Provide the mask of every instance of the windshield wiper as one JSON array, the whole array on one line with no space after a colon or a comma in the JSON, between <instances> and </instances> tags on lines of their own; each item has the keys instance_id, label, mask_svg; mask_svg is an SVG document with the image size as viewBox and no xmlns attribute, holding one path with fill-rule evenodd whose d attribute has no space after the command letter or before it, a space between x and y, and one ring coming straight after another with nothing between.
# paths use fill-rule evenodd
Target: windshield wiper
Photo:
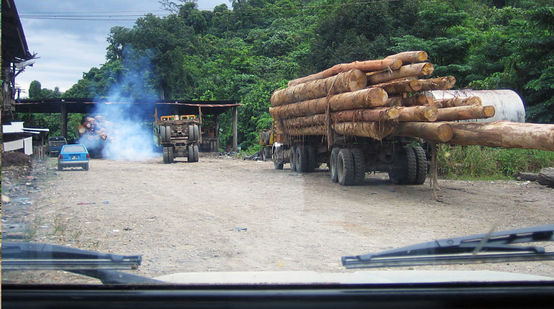
<instances>
[{"instance_id":1,"label":"windshield wiper","mask_svg":"<svg viewBox=\"0 0 554 309\"><path fill-rule=\"evenodd\" d=\"M117 270L136 270L141 263L142 257L138 255L132 256L127 256L102 253L62 246L38 243L10 242L2 242L1 260L2 270L62 270L100 279L104 284L158 283L159 281L152 279L116 271Z\"/></svg>"},{"instance_id":2,"label":"windshield wiper","mask_svg":"<svg viewBox=\"0 0 554 309\"><path fill-rule=\"evenodd\" d=\"M511 244L522 243L554 241L554 225L547 225L499 232L473 235L462 237L441 239L377 253L354 256L342 256L342 264L347 268L365 268L434 265L505 262L526 261L554 260L554 252L546 252L544 248L533 246L515 246Z\"/></svg>"}]
</instances>

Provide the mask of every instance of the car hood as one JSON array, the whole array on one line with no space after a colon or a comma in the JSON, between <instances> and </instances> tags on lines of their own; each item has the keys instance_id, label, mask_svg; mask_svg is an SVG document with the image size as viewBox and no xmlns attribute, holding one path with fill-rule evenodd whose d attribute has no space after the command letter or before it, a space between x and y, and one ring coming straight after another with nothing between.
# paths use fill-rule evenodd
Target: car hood
<instances>
[{"instance_id":1,"label":"car hood","mask_svg":"<svg viewBox=\"0 0 554 309\"><path fill-rule=\"evenodd\" d=\"M201 285L205 284L216 285L248 285L271 284L283 285L342 284L384 284L419 283L476 282L545 281L554 281L554 278L542 276L515 273L492 271L361 271L338 273L323 273L311 271L286 271L280 272L263 271L259 272L199 272L177 273L154 278L169 283L180 284Z\"/></svg>"}]
</instances>

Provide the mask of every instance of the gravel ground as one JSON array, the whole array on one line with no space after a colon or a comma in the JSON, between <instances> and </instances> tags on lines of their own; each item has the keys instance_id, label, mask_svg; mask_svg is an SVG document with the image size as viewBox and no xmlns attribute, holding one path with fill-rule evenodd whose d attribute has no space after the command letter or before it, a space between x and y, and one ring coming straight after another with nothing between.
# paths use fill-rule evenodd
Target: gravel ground
<instances>
[{"instance_id":1,"label":"gravel ground","mask_svg":"<svg viewBox=\"0 0 554 309\"><path fill-rule=\"evenodd\" d=\"M428 184L417 186L400 186L391 184L385 174L368 175L364 186L344 187L331 183L326 169L303 175L287 170L274 170L272 162L248 161L226 157L204 157L197 163L178 162L168 165L161 164L161 159L144 162L122 162L106 160L91 160L89 171L73 170L55 171L55 158L35 164L31 176L16 180L2 174L2 192L11 199L2 206L2 240L16 239L58 244L98 251L120 254L141 254L144 262L134 274L152 277L180 272L305 270L337 272L345 271L340 262L340 256L374 252L431 240L476 233L554 223L553 189L529 182L503 181L463 181L441 180L440 202L436 201ZM425 267L416 269L494 270L554 276L554 262L540 262L457 266ZM91 282L87 278L54 272L46 273L3 272L3 280L23 282ZM553 250L553 245L546 244L548 249Z\"/></svg>"}]
</instances>

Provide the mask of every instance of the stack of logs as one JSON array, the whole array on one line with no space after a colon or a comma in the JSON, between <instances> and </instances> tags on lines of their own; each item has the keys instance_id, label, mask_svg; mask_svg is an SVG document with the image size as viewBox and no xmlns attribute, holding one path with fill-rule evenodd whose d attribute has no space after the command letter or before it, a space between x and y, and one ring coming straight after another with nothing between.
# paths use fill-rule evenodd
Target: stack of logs
<instances>
[{"instance_id":1,"label":"stack of logs","mask_svg":"<svg viewBox=\"0 0 554 309\"><path fill-rule=\"evenodd\" d=\"M480 145L554 150L554 125L539 125L504 122L482 123L452 122L459 120L486 118L494 116L495 110L493 106L483 106L479 97L457 98L436 100L426 91L451 89L457 80L451 76L423 79L433 74L434 66L425 60L429 57L425 51L408 51L386 57L380 60L357 61L352 63L339 64L321 72L290 81L287 88L275 91L272 96L270 112L276 123L277 131L285 136L325 135L330 145L334 134L368 137L379 140L389 136L405 136L422 138L428 141L466 145Z\"/></svg>"}]
</instances>

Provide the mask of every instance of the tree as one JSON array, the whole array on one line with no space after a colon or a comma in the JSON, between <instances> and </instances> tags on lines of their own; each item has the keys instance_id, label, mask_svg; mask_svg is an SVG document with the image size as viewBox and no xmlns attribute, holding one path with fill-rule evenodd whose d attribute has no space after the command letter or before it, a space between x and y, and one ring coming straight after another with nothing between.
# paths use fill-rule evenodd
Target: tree
<instances>
[{"instance_id":1,"label":"tree","mask_svg":"<svg viewBox=\"0 0 554 309\"><path fill-rule=\"evenodd\" d=\"M29 98L34 99L39 98L41 94L41 85L39 81L34 80L30 83L29 90Z\"/></svg>"}]
</instances>

